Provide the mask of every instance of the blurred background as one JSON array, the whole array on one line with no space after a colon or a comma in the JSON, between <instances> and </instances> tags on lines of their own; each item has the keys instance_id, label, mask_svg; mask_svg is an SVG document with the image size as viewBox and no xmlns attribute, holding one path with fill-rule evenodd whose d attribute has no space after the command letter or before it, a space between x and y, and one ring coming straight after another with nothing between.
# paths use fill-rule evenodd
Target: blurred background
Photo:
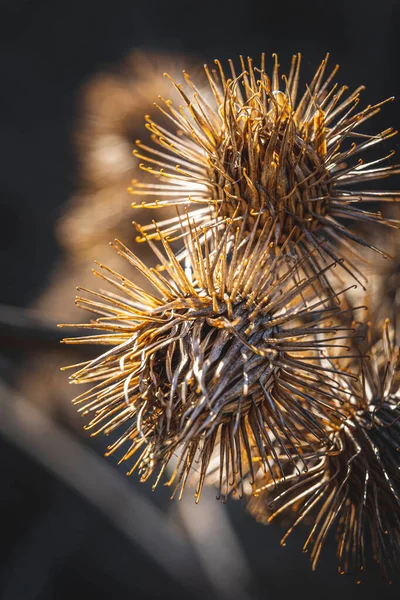
<instances>
[{"instance_id":1,"label":"blurred background","mask_svg":"<svg viewBox=\"0 0 400 600\"><path fill-rule=\"evenodd\" d=\"M135 475L128 479L113 459L104 460L105 438L90 438L70 401L75 395L60 367L90 357L92 352L59 345L63 332L56 328L57 322L79 322L83 317L74 308L76 285L97 286L91 272L95 259L122 270L107 242L117 237L132 247L135 237L131 220L144 218L130 207L133 198L126 191L139 166L132 153L136 138L147 139L143 116L155 112L152 104L158 95L174 96L162 74L165 70L178 79L183 68L202 79L202 63L249 55L255 58L277 52L284 72L293 53L302 52L302 83L308 82L327 51L331 53L331 64L341 64L338 81L354 88L365 83L364 105L399 94L400 4L394 1L274 2L267 0L192 3L73 0L1 0L0 71L1 86L0 137L1 142L0 197L0 470L1 474L0 511L1 527L0 600L122 599L131 598L287 599L296 596L319 599L399 598L399 580L389 587L381 579L377 567L371 564L363 583L357 587L351 577L337 576L334 538L330 541L315 573L311 572L308 557L301 552L304 533L299 529L284 549L278 544L282 533L279 525L263 526L253 521L241 501L216 502L216 491L210 488L196 507L189 489L181 502L170 502L168 489L139 484ZM373 119L372 132L391 126L400 129L400 99ZM387 150L400 146L396 138Z\"/></svg>"}]
</instances>

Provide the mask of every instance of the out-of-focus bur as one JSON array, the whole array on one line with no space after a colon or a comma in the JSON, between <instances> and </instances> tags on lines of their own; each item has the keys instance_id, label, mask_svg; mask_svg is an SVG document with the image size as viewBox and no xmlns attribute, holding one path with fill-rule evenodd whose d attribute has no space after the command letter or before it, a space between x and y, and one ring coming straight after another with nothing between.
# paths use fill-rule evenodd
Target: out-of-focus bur
<instances>
[{"instance_id":1,"label":"out-of-focus bur","mask_svg":"<svg viewBox=\"0 0 400 600\"><path fill-rule=\"evenodd\" d=\"M79 163L79 185L57 225L57 236L63 248L77 261L96 258L104 251L104 244L117 235L123 236L127 243L133 241L132 214L127 195L127 189L133 177L137 177L139 161L131 156L135 140L143 129L143 117L152 107L156 95L166 93L171 89L168 82L159 77L159 72L167 67L176 77L181 71L182 56L132 51L122 63L91 78L82 90L80 111L74 134ZM173 99L180 97L175 93ZM112 260L112 253L107 259Z\"/></svg>"},{"instance_id":2,"label":"out-of-focus bur","mask_svg":"<svg viewBox=\"0 0 400 600\"><path fill-rule=\"evenodd\" d=\"M326 260L339 260L345 247L356 257L356 244L382 252L372 244L368 235L362 237L347 227L348 222L378 223L397 228L400 221L383 218L380 212L370 212L364 208L370 203L398 201L400 192L358 190L359 184L378 180L399 172L399 165L381 166L394 152L365 164L357 155L397 134L391 127L374 136L359 132L359 127L378 112L385 101L357 112L362 86L346 96L347 88L333 83L338 66L325 78L328 56L323 60L312 81L298 101L300 55L294 56L289 75L280 81L277 55L271 77L265 72L265 59L263 54L260 68L255 68L251 59L241 61L241 73L237 76L232 61L228 77L217 60L215 70L205 69L213 96L212 103L197 90L190 77L185 73L186 87L171 80L176 90L180 93L186 108L175 108L171 101L160 98L159 111L173 123L170 131L160 126L148 116L148 126L155 144L152 148L137 141L138 149L135 154L144 161L140 168L158 178L156 183L133 181L131 193L141 196L142 202L133 206L156 208L174 206L179 210L189 204L193 218L207 228L215 219L235 215L236 220L244 220L249 232L259 214L259 234L268 217L278 218L277 243L282 245L295 225L296 231L286 250L298 256L304 256L317 247L321 236L329 241L309 259L307 270L309 274L319 270ZM167 234L178 234L180 230L179 218L172 217L159 226ZM359 281L359 274L350 257L341 265ZM144 229L158 236L151 224ZM321 276L322 285L329 286L325 276ZM150 196L150 201L143 201L144 196Z\"/></svg>"},{"instance_id":3,"label":"out-of-focus bur","mask_svg":"<svg viewBox=\"0 0 400 600\"><path fill-rule=\"evenodd\" d=\"M400 483L399 462L400 440L400 391L399 348L394 341L395 333L386 320L383 330L382 339L372 344L373 332L369 331L369 359L362 362L359 368L359 379L352 392L354 401L352 412L331 436L335 451L323 456L306 461L308 469L299 475L289 462L286 466L285 477L273 482L272 478L260 485L255 497L249 501L249 511L260 521L269 523L278 517L292 523L281 541L284 546L289 536L300 523L308 521L310 531L304 546L304 551L311 549L310 558L315 569L326 539L332 529L336 529L339 573L343 574L352 570L358 583L366 565L365 553L371 545L373 558L379 563L384 576L388 580L400 568Z\"/></svg>"},{"instance_id":4,"label":"out-of-focus bur","mask_svg":"<svg viewBox=\"0 0 400 600\"><path fill-rule=\"evenodd\" d=\"M282 251L273 242L276 228L268 221L263 228L270 234L257 238L258 222L257 218L251 236L227 220L224 232L214 227L202 246L199 242L199 232L194 223L186 223L189 233L185 238L187 256L185 267L181 266L164 237L160 235L165 252L147 240L166 272L147 268L136 256L120 243L116 245L118 252L152 284L155 294L146 292L127 279L104 267L106 274L96 273L115 287L117 293L91 292L93 299L78 298L79 305L100 315L96 322L85 325L90 330L102 330L100 334L64 340L69 343L93 343L111 345L111 349L95 359L83 364L71 378L72 383L89 383L95 385L76 399L83 413L92 416L89 429L110 434L117 429L123 433L109 447L110 453L128 444L122 460L129 460L140 450L132 469L139 468L143 482L155 471L159 471L158 480L168 462L177 454L178 462L171 484L182 491L190 473L197 482L196 496L198 500L208 467L218 452L219 488L226 493L232 486L241 492L244 477L248 474L254 480L253 457L258 456L264 471L271 471L271 460L275 459L278 473L281 465L278 453L304 464L305 457L330 446L329 434L331 423L344 420L348 411L347 398L342 399L332 375L337 372L345 379L352 378L351 373L330 368L325 356L343 352L350 332L339 325L341 312L330 298L316 296L313 286L320 273L311 278L301 277L301 265L282 262Z\"/></svg>"}]
</instances>

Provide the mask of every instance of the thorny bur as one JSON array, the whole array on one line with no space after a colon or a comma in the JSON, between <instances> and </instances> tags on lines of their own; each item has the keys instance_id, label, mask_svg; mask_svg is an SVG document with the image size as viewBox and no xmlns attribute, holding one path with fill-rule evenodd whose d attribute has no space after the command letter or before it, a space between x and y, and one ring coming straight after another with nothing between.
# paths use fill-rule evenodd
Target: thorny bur
<instances>
[{"instance_id":1,"label":"thorny bur","mask_svg":"<svg viewBox=\"0 0 400 600\"><path fill-rule=\"evenodd\" d=\"M286 536L311 513L316 519L306 543L315 568L326 537L337 519L338 554L341 573L354 569L357 579L364 568L365 531L371 536L374 558L379 561L385 576L398 564L400 521L399 495L398 350L386 323L381 343L370 343L366 357L349 323L359 317L343 286L331 273L348 274L352 283L360 282L357 246L370 248L386 256L356 225L361 222L398 228L399 222L366 209L371 203L399 201L400 193L358 187L399 172L400 166L381 166L392 154L365 163L357 156L396 134L391 128L372 136L358 130L385 102L358 110L360 87L352 93L334 83L337 67L326 77L327 58L323 60L309 86L299 95L300 55L293 57L289 75L280 81L276 55L271 78L266 73L264 55L259 69L241 59L241 71L237 77L232 61L228 77L217 60L215 70L205 69L211 94L200 92L185 72L186 87L173 83L185 103L179 109L163 98L157 106L173 127L165 128L147 116L153 146L137 141L136 157L144 161L142 168L156 180L134 181L130 192L141 197L140 207L172 209L170 219L138 226L138 240L147 243L160 263L151 269L119 241L115 248L150 284L151 292L104 266L98 274L114 291L89 292L91 297L78 297L77 304L99 316L85 326L90 332L87 337L66 339L67 343L101 344L112 347L97 358L79 365L70 382L91 384L91 388L74 400L89 419L87 429L113 437L107 453L117 452L146 480L154 473L156 486L169 464L173 466L168 483L180 497L186 484L194 484L196 502L207 479L219 482L219 496L253 490L249 508L260 520L269 521L284 512L293 522Z\"/></svg>"}]
</instances>

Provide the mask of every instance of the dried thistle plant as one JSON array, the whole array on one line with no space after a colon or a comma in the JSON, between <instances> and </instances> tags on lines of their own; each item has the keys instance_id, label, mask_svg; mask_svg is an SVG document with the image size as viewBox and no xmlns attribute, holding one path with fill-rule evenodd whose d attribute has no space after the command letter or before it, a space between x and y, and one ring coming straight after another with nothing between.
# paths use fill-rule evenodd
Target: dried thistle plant
<instances>
[{"instance_id":1,"label":"dried thistle plant","mask_svg":"<svg viewBox=\"0 0 400 600\"><path fill-rule=\"evenodd\" d=\"M307 454L319 452L321 445L329 445L329 424L332 419L343 420L346 416L346 401L339 400L336 386L332 383L331 370L324 362L324 353L342 350L350 332L340 326L340 311L330 298L315 297L312 278L299 279L299 265L282 262L282 252L271 242L275 231L266 222L270 232L262 241L254 235L248 236L239 227L232 236L230 223L221 237L216 227L211 230L211 239L200 245L198 232L194 224L188 225L189 234L185 239L188 260L184 270L162 235L164 254L148 239L169 279L159 270L149 269L121 243L116 244L117 251L152 284L155 294L146 292L127 279L110 270L113 277L96 273L115 287L118 293L91 292L93 299L77 298L78 305L100 315L96 322L84 326L102 333L86 337L67 339L68 343L93 343L111 345L112 349L81 366L71 378L72 383L89 383L95 385L76 399L83 413L93 415L88 429L109 434L122 427L123 433L108 449L112 453L123 444L129 445L122 459L127 461L141 448L133 469L138 466L144 482L155 470L162 471L175 454L180 458L173 479L182 490L195 464L199 463L196 497L199 498L210 461L219 448L220 492L232 485L241 489L244 475L251 469L253 452L260 456L264 470L270 469L269 456L276 456L276 445L282 454L303 461ZM342 377L352 377L336 366Z\"/></svg>"},{"instance_id":2,"label":"dried thistle plant","mask_svg":"<svg viewBox=\"0 0 400 600\"><path fill-rule=\"evenodd\" d=\"M358 583L366 566L366 552L371 545L373 558L379 563L386 580L400 568L400 481L399 462L400 440L400 390L399 349L394 340L394 334L386 320L381 340L370 346L370 360L363 361L358 384L354 389L353 412L331 437L336 450L319 458L308 461L307 470L298 475L289 464L286 473L286 477L277 482L272 480L260 487L258 494L249 504L250 511L260 520L268 523L282 515L292 523L281 542L284 546L289 536L299 524L311 517L309 524L310 532L304 545L303 551L311 550L310 557L312 568L316 567L326 539L332 529L336 529L339 573L343 574L353 570Z\"/></svg>"},{"instance_id":3,"label":"dried thistle plant","mask_svg":"<svg viewBox=\"0 0 400 600\"><path fill-rule=\"evenodd\" d=\"M323 61L299 101L300 55L294 57L281 91L277 56L271 77L266 74L264 55L257 70L249 58L238 77L231 62L229 79L217 60L217 70L205 69L213 99L205 99L185 72L186 90L172 82L186 105L178 109L162 97L158 109L174 126L173 132L146 117L155 146L137 142L136 158L147 162L140 167L158 182L134 181L130 191L146 199L139 207L174 210L169 219L136 227L159 264L151 269L119 241L114 248L153 289L142 287L131 277L103 266L96 274L115 289L77 298L77 305L98 315L98 319L83 326L91 332L85 337L64 340L76 344L100 344L112 347L95 359L79 365L70 382L92 385L74 401L89 419L88 430L113 436L107 453L119 453L146 482L154 474L156 486L169 463L175 470L167 483L180 498L189 479L194 485L197 502L206 480L217 481L220 497L233 491L241 495L248 482L256 496L249 503L250 510L259 520L270 521L283 514L291 523L285 538L312 514L316 518L304 548L311 548L312 565L315 569L329 531L337 529L339 572L355 570L357 581L365 566L364 550L368 536L386 579L399 564L400 527L399 424L399 350L387 321L381 341L370 340L366 352L350 326L355 314L354 298L331 273L338 264L354 282L362 279L357 245L387 256L362 228L347 229L342 220L369 225L379 223L398 230L399 221L365 209L365 204L400 201L400 192L360 190L359 186L400 172L400 166L377 166L393 154L364 163L353 158L394 136L393 128L372 136L357 131L385 102L357 111L361 87L346 96L346 88L333 83L337 67L326 77L327 58Z\"/></svg>"},{"instance_id":4,"label":"dried thistle plant","mask_svg":"<svg viewBox=\"0 0 400 600\"><path fill-rule=\"evenodd\" d=\"M260 229L271 216L278 220L277 241L281 245L295 226L296 232L286 249L297 256L304 256L317 247L321 236L328 239L322 251L312 255L307 267L309 275L321 268L325 258L339 260L341 256L340 246L349 247L355 255L354 243L384 253L371 244L368 236L361 237L344 225L343 221L377 223L398 228L399 221L381 217L381 213L365 210L365 205L379 201L398 201L400 192L358 190L359 184L378 180L399 172L399 166L377 166L391 157L393 153L364 164L362 159L354 160L359 154L392 137L396 132L391 128L375 135L364 134L357 129L378 112L388 100L357 112L362 86L346 96L347 87L333 84L338 66L325 78L328 56L323 60L312 81L298 101L300 54L293 57L289 77L283 76L283 92L279 76L278 60L276 54L271 78L265 72L265 58L262 54L261 68L255 68L250 57L246 63L241 57L241 73L237 76L232 61L229 76L225 74L218 60L216 70L205 70L214 99L211 105L198 90L188 74L184 72L186 87L171 81L183 100L185 107L175 108L171 102L160 97L159 111L173 123L171 132L147 117L147 126L155 143L152 147L139 143L135 155L145 161L140 168L156 177L157 183L134 181L130 193L155 198L136 205L148 208L175 206L179 210L189 205L192 217L206 228L217 218L233 217L244 220L250 232L257 216ZM168 234L180 234L180 219L174 217L158 225ZM359 281L357 271L350 258L341 265ZM151 224L144 229L157 235ZM324 276L322 282L326 287L328 283Z\"/></svg>"}]
</instances>

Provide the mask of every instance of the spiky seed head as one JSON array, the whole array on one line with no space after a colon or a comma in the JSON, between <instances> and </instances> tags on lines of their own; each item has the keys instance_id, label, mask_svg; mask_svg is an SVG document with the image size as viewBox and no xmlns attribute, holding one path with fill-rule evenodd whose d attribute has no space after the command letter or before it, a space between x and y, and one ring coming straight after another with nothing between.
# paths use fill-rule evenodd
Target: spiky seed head
<instances>
[{"instance_id":1,"label":"spiky seed head","mask_svg":"<svg viewBox=\"0 0 400 600\"><path fill-rule=\"evenodd\" d=\"M192 222L187 224L189 235L185 237L187 260L184 268L177 260L169 244L161 234L163 252L148 239L161 264L161 269L149 269L130 251L118 241L115 248L138 271L142 273L153 287L154 293L145 291L116 273L98 275L116 288L117 293L90 292L92 299L78 297L80 307L98 314L100 318L84 327L102 333L64 340L68 343L92 343L112 346L103 355L82 365L71 378L71 383L89 383L93 387L75 399L83 414L91 416L88 428L96 433L121 432L109 448L110 453L124 446L123 461L134 456L144 481L156 470L161 475L167 464L177 455L178 463L171 481L181 492L190 473L197 481L196 495L198 499L211 460L218 451L220 488L240 487L247 472L252 470L253 454L258 456L264 470L268 470L276 455L275 446L279 446L281 454L301 461L328 442L331 419L342 420L346 414L332 380L332 370L326 364L324 353L343 351L343 334L336 320L339 309L332 306L331 299L316 297L313 285L319 274L312 279L300 279L301 265L286 263L273 242L274 227L263 241L247 235L238 227L233 235L230 221L223 236L214 228L202 247L199 241L200 233Z\"/></svg>"},{"instance_id":2,"label":"spiky seed head","mask_svg":"<svg viewBox=\"0 0 400 600\"><path fill-rule=\"evenodd\" d=\"M395 344L386 321L381 340L372 346L370 360L364 362L360 373L359 384L360 400L354 403L354 411L332 436L334 450L319 458L307 461L308 469L299 475L288 465L285 479L281 478L276 488L275 482L270 482L261 487L258 496L249 502L250 510L258 520L270 522L280 516L290 520L291 524L281 542L284 546L287 538L299 524L308 520L311 529L304 546L304 551L311 549L310 559L315 570L328 534L336 528L339 573L344 574L352 570L358 583L366 566L366 552L371 544L373 558L379 563L384 576L389 582L391 574L396 573L400 566L400 475L399 471L400 427L399 386L400 382L399 359L399 349Z\"/></svg>"},{"instance_id":3,"label":"spiky seed head","mask_svg":"<svg viewBox=\"0 0 400 600\"><path fill-rule=\"evenodd\" d=\"M399 200L400 193L353 189L355 185L380 179L399 172L399 166L378 166L393 154L364 164L358 154L395 135L392 128L375 135L362 134L358 129L368 119L376 114L385 102L357 111L362 86L347 95L347 86L339 87L334 81L338 67L325 77L328 55L321 63L313 79L298 101L300 54L293 57L289 75L280 79L277 55L271 77L266 74L264 54L259 68L255 68L250 58L245 62L242 57L239 76L230 60L230 71L227 76L218 60L216 70L205 69L211 92L210 96L199 92L188 74L184 72L185 86L171 81L182 97L184 106L177 108L169 101L161 98L157 108L171 121L171 130L164 129L148 116L146 124L156 145L150 147L138 142L137 156L145 162L140 166L159 180L153 184L134 181L130 192L140 196L144 207L176 206L179 212L183 207L189 207L196 222L206 227L216 217L234 217L245 221L247 230L251 231L258 216L260 232L267 218L277 218L277 241L280 246L295 227L288 249L303 256L315 248L320 235L329 238L323 253L338 260L338 243L353 246L353 242L376 249L367 237L360 237L347 228L348 222L363 221L396 227L400 223L364 209L370 202ZM159 225L170 234L179 232L179 218L172 218ZM357 273L349 260L343 265L357 280ZM314 268L320 268L321 258L317 252L313 257ZM145 230L158 236L150 224ZM144 201L146 196L154 197L149 202Z\"/></svg>"}]
</instances>

